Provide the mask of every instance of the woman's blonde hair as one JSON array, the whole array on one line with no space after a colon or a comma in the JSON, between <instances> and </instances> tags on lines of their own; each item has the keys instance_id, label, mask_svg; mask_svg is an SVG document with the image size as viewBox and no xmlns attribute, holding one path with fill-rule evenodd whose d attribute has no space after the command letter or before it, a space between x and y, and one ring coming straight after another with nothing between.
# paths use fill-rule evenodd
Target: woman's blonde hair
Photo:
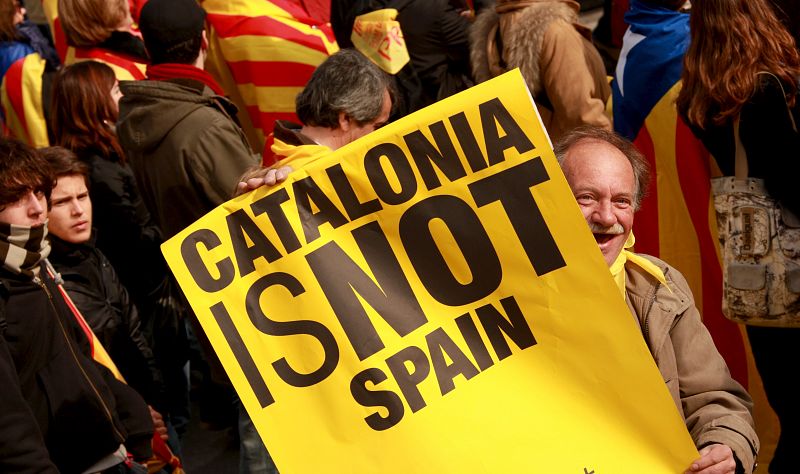
<instances>
[{"instance_id":1,"label":"woman's blonde hair","mask_svg":"<svg viewBox=\"0 0 800 474\"><path fill-rule=\"evenodd\" d=\"M112 32L118 29L130 20L129 4L127 0L58 0L58 18L65 33L69 44L76 46L93 46L103 42L111 36Z\"/></svg>"}]
</instances>

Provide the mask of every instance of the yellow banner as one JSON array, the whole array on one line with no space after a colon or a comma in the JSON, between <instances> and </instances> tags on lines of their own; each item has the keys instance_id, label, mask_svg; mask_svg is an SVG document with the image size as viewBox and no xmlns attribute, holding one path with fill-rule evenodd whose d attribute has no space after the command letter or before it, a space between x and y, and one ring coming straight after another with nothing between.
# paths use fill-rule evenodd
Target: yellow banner
<instances>
[{"instance_id":1,"label":"yellow banner","mask_svg":"<svg viewBox=\"0 0 800 474\"><path fill-rule=\"evenodd\" d=\"M562 174L519 71L512 71L389 125L295 172L283 186L262 189L225 203L163 245L164 253L281 472L408 472L676 473L684 471L698 455L642 338L638 325L624 304Z\"/></svg>"}]
</instances>

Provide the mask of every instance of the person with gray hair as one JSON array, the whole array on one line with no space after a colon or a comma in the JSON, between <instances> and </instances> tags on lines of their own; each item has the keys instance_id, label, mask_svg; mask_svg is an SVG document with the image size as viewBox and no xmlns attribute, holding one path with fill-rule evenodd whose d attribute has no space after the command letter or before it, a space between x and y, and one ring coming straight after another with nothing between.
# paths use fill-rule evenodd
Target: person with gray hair
<instances>
[{"instance_id":1,"label":"person with gray hair","mask_svg":"<svg viewBox=\"0 0 800 474\"><path fill-rule=\"evenodd\" d=\"M259 167L248 172L240 180L236 193L243 193L265 184L271 185L284 180L291 170L302 168L310 162L358 139L388 123L394 100L394 92L390 78L362 54L352 49L343 49L332 55L317 67L304 89L296 98L296 112L303 125L286 121L276 121L271 149L273 155L265 163L274 163L268 168Z\"/></svg>"},{"instance_id":2,"label":"person with gray hair","mask_svg":"<svg viewBox=\"0 0 800 474\"><path fill-rule=\"evenodd\" d=\"M296 98L296 113L305 126L314 126L332 129L347 127L342 121L350 120L357 125L365 125L376 120L380 116L386 102L386 95L391 101L390 78L357 50L345 49L334 54L321 64L312 75L305 88Z\"/></svg>"},{"instance_id":3,"label":"person with gray hair","mask_svg":"<svg viewBox=\"0 0 800 474\"><path fill-rule=\"evenodd\" d=\"M274 159L281 165L288 165L290 161L295 169L306 163L296 163L297 155L293 147L304 145L317 145L333 151L381 127L388 121L393 101L393 93L389 77L359 52L352 49L344 49L334 54L320 64L301 93L296 97L296 112L303 125L299 125L284 121L277 121L274 131L275 144L272 148ZM325 151L317 148L316 152Z\"/></svg>"},{"instance_id":4,"label":"person with gray hair","mask_svg":"<svg viewBox=\"0 0 800 474\"><path fill-rule=\"evenodd\" d=\"M620 293L638 324L653 358L700 454L687 469L686 473L707 474L753 473L759 445L752 416L752 400L743 387L734 380L702 321L687 282L679 271L657 258L629 251L635 242L632 231L634 216L646 191L650 168L642 155L630 142L615 133L592 127L581 127L565 135L555 146L556 155L580 209L596 240Z\"/></svg>"}]
</instances>

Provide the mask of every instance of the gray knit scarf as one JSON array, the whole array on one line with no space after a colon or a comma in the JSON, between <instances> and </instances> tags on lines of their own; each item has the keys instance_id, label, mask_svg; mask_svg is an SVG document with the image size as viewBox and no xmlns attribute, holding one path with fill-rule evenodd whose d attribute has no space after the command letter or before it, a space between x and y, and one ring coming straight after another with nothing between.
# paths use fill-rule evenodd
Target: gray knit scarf
<instances>
[{"instance_id":1,"label":"gray knit scarf","mask_svg":"<svg viewBox=\"0 0 800 474\"><path fill-rule=\"evenodd\" d=\"M47 223L32 227L4 223L0 223L0 258L2 262L2 268L14 274L23 275L32 279L38 273L39 263L49 255L50 245L46 238L47 232Z\"/></svg>"}]
</instances>

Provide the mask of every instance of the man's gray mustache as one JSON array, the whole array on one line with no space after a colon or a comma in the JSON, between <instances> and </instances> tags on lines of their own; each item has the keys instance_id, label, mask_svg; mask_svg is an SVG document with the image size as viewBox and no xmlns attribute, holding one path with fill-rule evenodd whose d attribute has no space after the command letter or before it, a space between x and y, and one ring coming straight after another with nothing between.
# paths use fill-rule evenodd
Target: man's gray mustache
<instances>
[{"instance_id":1,"label":"man's gray mustache","mask_svg":"<svg viewBox=\"0 0 800 474\"><path fill-rule=\"evenodd\" d=\"M624 229L621 224L617 223L609 227L605 227L594 223L589 223L590 230L594 234L605 234L618 235L624 233Z\"/></svg>"}]
</instances>

